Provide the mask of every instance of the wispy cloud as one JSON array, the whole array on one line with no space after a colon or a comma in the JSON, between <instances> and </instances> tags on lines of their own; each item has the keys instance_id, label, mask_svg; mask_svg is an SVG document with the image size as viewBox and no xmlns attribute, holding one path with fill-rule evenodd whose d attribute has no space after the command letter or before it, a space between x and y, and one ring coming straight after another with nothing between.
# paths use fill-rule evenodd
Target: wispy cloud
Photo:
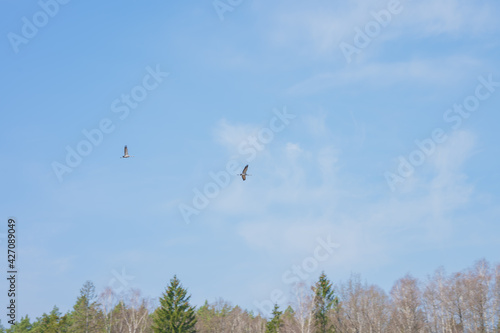
<instances>
[{"instance_id":1,"label":"wispy cloud","mask_svg":"<svg viewBox=\"0 0 500 333\"><path fill-rule=\"evenodd\" d=\"M259 128L259 127L254 124L234 124L230 123L227 119L221 119L214 128L213 133L216 142L220 144L231 151L231 153L235 153L240 143L246 140L248 136L255 134Z\"/></svg>"},{"instance_id":2,"label":"wispy cloud","mask_svg":"<svg viewBox=\"0 0 500 333\"><path fill-rule=\"evenodd\" d=\"M342 156L341 148L327 143L318 146L299 141L283 143L272 148L272 152L259 161L258 165L266 165L259 170L260 174L244 184L238 183L228 187L221 200L213 206L218 215L233 215L238 211L238 219L235 226L239 234L250 247L264 251L277 251L281 253L299 253L310 248L318 235L331 234L337 237L342 246L337 258L330 263L335 266L348 260L370 268L374 257L366 255L376 253L383 262L390 260L405 243L419 242L436 244L451 237L453 226L451 220L469 203L474 192L464 175L463 169L475 146L474 134L469 131L459 131L451 135L449 141L442 145L409 184L405 192L396 196L385 190L381 192L377 182L370 178L363 186L345 180L357 177L346 169L338 167L339 162L348 163ZM419 239L414 239L412 233L402 236L408 230L418 230ZM319 170L317 175L310 175L313 169ZM302 127L306 128L309 124L303 122ZM290 207L283 213L282 207ZM376 193L377 200L371 200ZM315 176L322 180L316 182Z\"/></svg>"},{"instance_id":3,"label":"wispy cloud","mask_svg":"<svg viewBox=\"0 0 500 333\"><path fill-rule=\"evenodd\" d=\"M433 85L453 84L455 82L460 81L469 75L468 69L476 71L478 66L484 66L478 61L472 58L462 56L458 57L452 57L428 59L417 59L385 63L375 62L360 65L353 68L342 68L335 71L330 71L316 74L306 79L291 86L288 90L289 94L307 95L327 91L331 89L359 84L366 85L372 87L385 87L397 84L410 84L415 83Z\"/></svg>"},{"instance_id":4,"label":"wispy cloud","mask_svg":"<svg viewBox=\"0 0 500 333\"><path fill-rule=\"evenodd\" d=\"M333 52L337 52L340 41L352 39L355 33L354 28L365 24L374 18L369 14L387 8L389 1L379 0L375 1L359 0L341 4L321 0L315 7L308 4L282 3L275 7L267 6L267 10L273 12L269 35L274 45L295 47L299 53L321 57L331 57ZM495 12L497 12L491 3L466 2L458 0L448 0L437 2L429 0L417 1L401 1L399 3L403 11L380 37L386 41L398 38L420 38L446 34L456 36L476 36L481 33L498 29L499 25Z\"/></svg>"}]
</instances>

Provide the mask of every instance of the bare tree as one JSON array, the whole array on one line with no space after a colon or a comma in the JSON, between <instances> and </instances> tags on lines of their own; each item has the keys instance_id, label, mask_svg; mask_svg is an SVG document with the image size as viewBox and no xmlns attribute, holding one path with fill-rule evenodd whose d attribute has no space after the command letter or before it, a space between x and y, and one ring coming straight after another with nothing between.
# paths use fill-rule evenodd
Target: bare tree
<instances>
[{"instance_id":1,"label":"bare tree","mask_svg":"<svg viewBox=\"0 0 500 333\"><path fill-rule=\"evenodd\" d=\"M375 286L362 285L359 275L352 275L349 280L338 288L341 302L338 312L334 314L335 320L334 320L337 331L342 332L387 332L389 320L389 300L384 291Z\"/></svg>"},{"instance_id":2,"label":"bare tree","mask_svg":"<svg viewBox=\"0 0 500 333\"><path fill-rule=\"evenodd\" d=\"M141 292L136 289L130 289L121 302L123 306L120 309L120 318L123 322L127 332L130 333L143 333L148 332L152 324L149 315L152 311L152 303L149 299L141 297Z\"/></svg>"},{"instance_id":3,"label":"bare tree","mask_svg":"<svg viewBox=\"0 0 500 333\"><path fill-rule=\"evenodd\" d=\"M458 332L460 333L465 332L466 327L467 315L467 304L465 303L467 291L467 287L464 280L462 273L454 273L449 280L448 285L448 291L447 295L450 308L451 315L453 316L454 323L453 332Z\"/></svg>"},{"instance_id":4,"label":"bare tree","mask_svg":"<svg viewBox=\"0 0 500 333\"><path fill-rule=\"evenodd\" d=\"M359 275L352 275L349 280L335 288L339 304L325 313L335 332L360 333L500 333L500 264L492 268L485 259L476 262L470 267L459 272L447 275L443 268L439 268L422 284L416 279L409 275L397 280L392 288L389 296L379 287L362 283ZM117 296L111 288L107 288L99 295L99 299L95 300L93 285L89 282L83 288L72 313L74 317L73 329L104 331L110 333L148 333L152 331L151 315L154 307L152 301L141 296L140 291L132 289L125 294ZM265 333L267 320L221 299L211 303L207 302L196 311L197 320L196 329L198 333ZM302 282L292 286L293 301L281 316L283 324L280 328L280 333L317 333L314 323L315 311L314 303L315 289Z\"/></svg>"},{"instance_id":5,"label":"bare tree","mask_svg":"<svg viewBox=\"0 0 500 333\"><path fill-rule=\"evenodd\" d=\"M483 259L476 262L472 268L465 271L462 276L464 286L466 290L465 297L465 304L467 311L467 319L466 326L469 330L480 333L493 332L496 325L494 313L498 310L494 309L493 274L487 261Z\"/></svg>"},{"instance_id":6,"label":"bare tree","mask_svg":"<svg viewBox=\"0 0 500 333\"><path fill-rule=\"evenodd\" d=\"M408 333L412 333L423 332L424 324L424 314L422 310L421 295L417 280L409 275L407 275L396 282L391 290L392 304L391 329L397 332Z\"/></svg>"},{"instance_id":7,"label":"bare tree","mask_svg":"<svg viewBox=\"0 0 500 333\"><path fill-rule=\"evenodd\" d=\"M228 326L228 332L240 333L244 333L251 332L251 324L252 318L247 312L242 310L239 306L236 306L229 312L227 320L228 322L227 328Z\"/></svg>"},{"instance_id":8,"label":"bare tree","mask_svg":"<svg viewBox=\"0 0 500 333\"><path fill-rule=\"evenodd\" d=\"M113 317L115 307L118 302L116 295L111 287L106 287L103 292L99 296L99 300L102 313L103 313L105 330L108 333L114 332L116 330L112 330L114 322L117 319Z\"/></svg>"},{"instance_id":9,"label":"bare tree","mask_svg":"<svg viewBox=\"0 0 500 333\"><path fill-rule=\"evenodd\" d=\"M314 332L314 296L310 287L306 287L305 283L301 282L294 285L293 288L294 296L295 300L294 304L295 309L296 331L300 333L310 333Z\"/></svg>"},{"instance_id":10,"label":"bare tree","mask_svg":"<svg viewBox=\"0 0 500 333\"><path fill-rule=\"evenodd\" d=\"M428 280L427 284L424 289L423 296L423 305L426 317L426 332L460 333L464 331L464 313L465 315L464 295L466 291L462 282L460 273L448 277L443 268L439 268Z\"/></svg>"},{"instance_id":11,"label":"bare tree","mask_svg":"<svg viewBox=\"0 0 500 333\"><path fill-rule=\"evenodd\" d=\"M230 303L222 299L218 299L213 303L209 303L207 302L197 310L197 319L196 330L200 333L265 333L265 328L266 320L259 316L255 316L247 311L244 311L238 306L233 307Z\"/></svg>"},{"instance_id":12,"label":"bare tree","mask_svg":"<svg viewBox=\"0 0 500 333\"><path fill-rule=\"evenodd\" d=\"M343 332L364 332L365 323L363 314L363 310L362 289L361 283L358 275L352 275L348 281L340 285L339 292L341 300L341 305L336 322L337 330Z\"/></svg>"},{"instance_id":13,"label":"bare tree","mask_svg":"<svg viewBox=\"0 0 500 333\"><path fill-rule=\"evenodd\" d=\"M494 322L494 326L496 326L496 332L500 332L500 264L499 264L495 267L494 274L493 299Z\"/></svg>"},{"instance_id":14,"label":"bare tree","mask_svg":"<svg viewBox=\"0 0 500 333\"><path fill-rule=\"evenodd\" d=\"M366 321L368 325L368 332L373 333L379 333L386 332L389 326L390 314L389 315L390 308L389 299L385 292L380 288L374 285L372 285L365 289L366 305L365 316L367 317Z\"/></svg>"}]
</instances>

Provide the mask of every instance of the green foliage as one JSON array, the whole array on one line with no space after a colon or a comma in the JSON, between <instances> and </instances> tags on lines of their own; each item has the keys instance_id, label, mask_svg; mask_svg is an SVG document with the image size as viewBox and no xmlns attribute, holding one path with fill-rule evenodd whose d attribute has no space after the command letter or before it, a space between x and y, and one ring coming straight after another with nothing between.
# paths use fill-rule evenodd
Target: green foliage
<instances>
[{"instance_id":1,"label":"green foliage","mask_svg":"<svg viewBox=\"0 0 500 333\"><path fill-rule=\"evenodd\" d=\"M329 281L324 272L320 276L318 281L313 288L314 294L314 319L315 325L319 333L330 333L335 332L334 328L330 322L329 314L331 310L337 310L339 305L339 300L334 294L334 290L331 282Z\"/></svg>"},{"instance_id":2,"label":"green foliage","mask_svg":"<svg viewBox=\"0 0 500 333\"><path fill-rule=\"evenodd\" d=\"M238 307L233 308L230 303L226 302L221 299L210 305L207 300L204 305L199 308L196 313L197 323L196 327L198 331L215 332L226 331L226 318L231 314L233 310L237 312L242 312L240 308Z\"/></svg>"},{"instance_id":3,"label":"green foliage","mask_svg":"<svg viewBox=\"0 0 500 333\"><path fill-rule=\"evenodd\" d=\"M212 322L214 317L213 308L209 305L207 300L206 300L203 306L202 306L197 310L196 315L198 325L200 325L202 329L204 329L208 331L211 326L211 322Z\"/></svg>"},{"instance_id":4,"label":"green foliage","mask_svg":"<svg viewBox=\"0 0 500 333\"><path fill-rule=\"evenodd\" d=\"M5 331L7 333L21 333L30 332L32 328L32 325L28 316L27 314L23 319L22 317L20 322L17 322Z\"/></svg>"},{"instance_id":5,"label":"green foliage","mask_svg":"<svg viewBox=\"0 0 500 333\"><path fill-rule=\"evenodd\" d=\"M39 318L37 318L37 321L33 323L33 327L31 332L38 333L60 333L60 325L61 315L56 305L53 309L48 315L45 313Z\"/></svg>"},{"instance_id":6,"label":"green foliage","mask_svg":"<svg viewBox=\"0 0 500 333\"><path fill-rule=\"evenodd\" d=\"M273 313L272 311L273 318L267 323L266 328L266 333L279 333L280 329L283 325L283 320L281 319L282 313L283 312L279 311L279 307L276 303L274 306Z\"/></svg>"},{"instance_id":7,"label":"green foliage","mask_svg":"<svg viewBox=\"0 0 500 333\"><path fill-rule=\"evenodd\" d=\"M246 309L245 311L248 315L250 319L252 319L256 318L256 317L253 310L247 311Z\"/></svg>"},{"instance_id":8,"label":"green foliage","mask_svg":"<svg viewBox=\"0 0 500 333\"><path fill-rule=\"evenodd\" d=\"M70 331L71 323L71 315L67 313L68 314L63 315L59 320L59 328L58 333L68 333L72 331Z\"/></svg>"},{"instance_id":9,"label":"green foliage","mask_svg":"<svg viewBox=\"0 0 500 333\"><path fill-rule=\"evenodd\" d=\"M282 318L285 320L293 320L293 319L295 316L295 312L291 306L289 305L285 311L284 312Z\"/></svg>"},{"instance_id":10,"label":"green foliage","mask_svg":"<svg viewBox=\"0 0 500 333\"><path fill-rule=\"evenodd\" d=\"M91 281L86 281L80 291L80 295L77 300L75 305L73 307L73 311L71 314L71 321L70 332L79 333L94 333L103 331L104 325L103 314L99 309L99 305L96 300L95 287Z\"/></svg>"},{"instance_id":11,"label":"green foliage","mask_svg":"<svg viewBox=\"0 0 500 333\"><path fill-rule=\"evenodd\" d=\"M114 307L110 314L109 315L108 324L107 322L106 332L113 332L115 331L120 332L124 329L123 326L123 321L121 320L122 314L126 311L126 307L123 301L124 300L120 300Z\"/></svg>"},{"instance_id":12,"label":"green foliage","mask_svg":"<svg viewBox=\"0 0 500 333\"><path fill-rule=\"evenodd\" d=\"M27 332L34 333L69 333L68 315L61 316L61 314L56 306L54 306L53 310L48 314L45 313L35 321L31 324L28 316L23 317L20 322L16 322L16 324L11 326L9 329L4 329L0 324L0 333L23 333Z\"/></svg>"},{"instance_id":13,"label":"green foliage","mask_svg":"<svg viewBox=\"0 0 500 333\"><path fill-rule=\"evenodd\" d=\"M195 314L195 308L189 305L189 300L191 296L187 296L187 290L181 287L179 279L175 276L171 279L169 288L165 291L160 299L160 306L155 312L153 322L153 329L155 333L187 333L196 332L195 325L197 320Z\"/></svg>"}]
</instances>

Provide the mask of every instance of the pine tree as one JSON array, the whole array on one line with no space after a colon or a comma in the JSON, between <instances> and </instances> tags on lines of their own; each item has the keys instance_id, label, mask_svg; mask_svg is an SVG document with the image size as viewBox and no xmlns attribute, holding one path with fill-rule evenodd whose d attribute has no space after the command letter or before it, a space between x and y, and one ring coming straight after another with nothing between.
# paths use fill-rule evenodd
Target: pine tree
<instances>
[{"instance_id":1,"label":"pine tree","mask_svg":"<svg viewBox=\"0 0 500 333\"><path fill-rule=\"evenodd\" d=\"M71 317L70 313L67 313L60 317L59 324L59 328L58 333L69 333L71 328Z\"/></svg>"},{"instance_id":2,"label":"pine tree","mask_svg":"<svg viewBox=\"0 0 500 333\"><path fill-rule=\"evenodd\" d=\"M98 308L99 305L96 300L97 297L95 291L95 287L91 281L86 281L80 291L80 297L78 297L77 301L73 308L74 309L71 315L71 332L80 333L100 332L104 327L104 323L102 313Z\"/></svg>"},{"instance_id":3,"label":"pine tree","mask_svg":"<svg viewBox=\"0 0 500 333\"><path fill-rule=\"evenodd\" d=\"M313 288L314 294L314 322L317 329L319 333L328 333L335 332L335 330L330 322L329 314L332 309L337 311L339 304L338 298L334 294L334 290L331 282L329 281L324 272L320 276L318 281Z\"/></svg>"},{"instance_id":4,"label":"pine tree","mask_svg":"<svg viewBox=\"0 0 500 333\"><path fill-rule=\"evenodd\" d=\"M189 300L191 296L187 296L187 290L183 288L176 276L171 280L169 288L165 291L160 299L160 306L155 312L153 322L153 329L155 333L189 333L196 332L195 327L196 321L195 308L189 305Z\"/></svg>"},{"instance_id":5,"label":"pine tree","mask_svg":"<svg viewBox=\"0 0 500 333\"><path fill-rule=\"evenodd\" d=\"M32 325L29 318L27 314L25 317L21 318L21 322L17 322L8 329L6 329L6 333L23 333L31 331Z\"/></svg>"},{"instance_id":6,"label":"pine tree","mask_svg":"<svg viewBox=\"0 0 500 333\"><path fill-rule=\"evenodd\" d=\"M279 311L279 307L276 303L274 306L273 313L272 311L273 318L267 323L266 328L266 333L279 333L281 328L283 324L283 320L281 318L282 313L283 312Z\"/></svg>"},{"instance_id":7,"label":"pine tree","mask_svg":"<svg viewBox=\"0 0 500 333\"><path fill-rule=\"evenodd\" d=\"M60 333L60 326L59 322L61 318L59 310L55 305L53 309L48 316L45 312L40 318L37 318L37 321L33 323L33 327L31 332L36 333L40 332L41 333Z\"/></svg>"}]
</instances>

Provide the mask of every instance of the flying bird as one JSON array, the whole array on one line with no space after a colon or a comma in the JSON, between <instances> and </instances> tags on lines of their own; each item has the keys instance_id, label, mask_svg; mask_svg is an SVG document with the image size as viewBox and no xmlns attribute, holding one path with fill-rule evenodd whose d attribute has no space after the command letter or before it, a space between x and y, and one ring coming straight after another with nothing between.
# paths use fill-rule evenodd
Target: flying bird
<instances>
[{"instance_id":1,"label":"flying bird","mask_svg":"<svg viewBox=\"0 0 500 333\"><path fill-rule=\"evenodd\" d=\"M129 155L127 145L125 145L124 148L124 155L120 158L126 158L133 157L135 156L131 156Z\"/></svg>"},{"instance_id":2,"label":"flying bird","mask_svg":"<svg viewBox=\"0 0 500 333\"><path fill-rule=\"evenodd\" d=\"M238 175L241 176L244 182L246 180L246 176L251 176L251 175L246 173L248 169L248 165L246 165L243 170L241 174Z\"/></svg>"}]
</instances>

